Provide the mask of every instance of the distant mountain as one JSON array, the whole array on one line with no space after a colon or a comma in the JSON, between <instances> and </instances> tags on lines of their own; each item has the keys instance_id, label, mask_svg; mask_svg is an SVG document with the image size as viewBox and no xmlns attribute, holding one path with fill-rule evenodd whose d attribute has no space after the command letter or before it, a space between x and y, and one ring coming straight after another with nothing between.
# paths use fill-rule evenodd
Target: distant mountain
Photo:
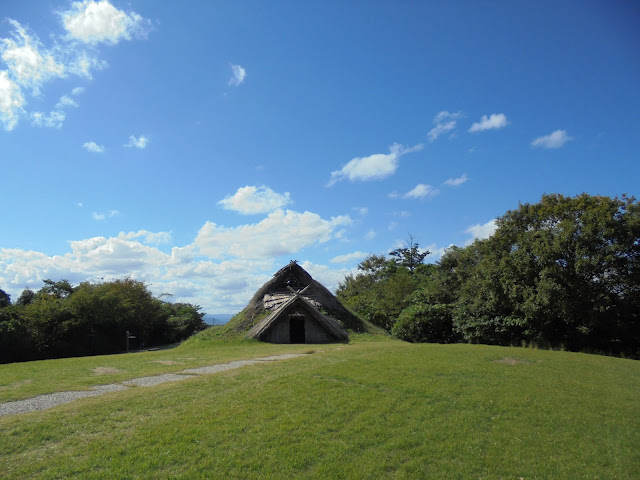
<instances>
[{"instance_id":1,"label":"distant mountain","mask_svg":"<svg viewBox=\"0 0 640 480\"><path fill-rule=\"evenodd\" d=\"M236 314L220 313L216 313L214 314L205 314L203 318L206 323L213 325L219 325L226 324L230 318L231 318Z\"/></svg>"}]
</instances>

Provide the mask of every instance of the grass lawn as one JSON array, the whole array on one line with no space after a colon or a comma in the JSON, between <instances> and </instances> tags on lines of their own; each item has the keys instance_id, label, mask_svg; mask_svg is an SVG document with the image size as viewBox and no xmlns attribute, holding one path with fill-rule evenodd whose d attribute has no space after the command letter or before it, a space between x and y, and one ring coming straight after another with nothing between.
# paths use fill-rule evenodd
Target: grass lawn
<instances>
[{"instance_id":1,"label":"grass lawn","mask_svg":"<svg viewBox=\"0 0 640 480\"><path fill-rule=\"evenodd\" d=\"M305 352L310 350L309 345L277 345L245 340L219 341L210 338L206 330L176 348L146 352L71 358L26 362L0 365L0 402L18 400L52 392L72 390L86 390L92 386L118 382L138 377L178 372L185 369L242 359L248 359L272 354Z\"/></svg>"},{"instance_id":2,"label":"grass lawn","mask_svg":"<svg viewBox=\"0 0 640 480\"><path fill-rule=\"evenodd\" d=\"M24 398L28 387L5 387L27 379L58 385L47 377L61 377L73 389L93 382L92 364L123 369L130 377L177 370L198 365L278 353L316 350L310 355L147 388L143 387L81 400L46 411L0 418L0 477L5 478L349 478L536 479L559 478L584 479L640 479L640 361L573 353L472 345L409 344L379 337L361 336L346 344L323 346L281 346L239 342L206 341L184 345L170 351L7 365L0 370L4 395ZM180 365L163 365L156 360L178 361L196 357ZM81 384L74 384L72 372L85 371ZM120 380L121 372L98 383Z\"/></svg>"}]
</instances>

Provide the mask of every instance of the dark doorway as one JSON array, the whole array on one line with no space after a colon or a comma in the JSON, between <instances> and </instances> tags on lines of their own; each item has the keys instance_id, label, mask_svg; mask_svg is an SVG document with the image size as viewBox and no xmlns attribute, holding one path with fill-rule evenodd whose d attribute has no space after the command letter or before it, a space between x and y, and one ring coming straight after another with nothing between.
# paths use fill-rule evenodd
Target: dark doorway
<instances>
[{"instance_id":1,"label":"dark doorway","mask_svg":"<svg viewBox=\"0 0 640 480\"><path fill-rule=\"evenodd\" d=\"M305 330L304 315L289 315L290 327L290 343L295 344L302 344L306 343Z\"/></svg>"}]
</instances>

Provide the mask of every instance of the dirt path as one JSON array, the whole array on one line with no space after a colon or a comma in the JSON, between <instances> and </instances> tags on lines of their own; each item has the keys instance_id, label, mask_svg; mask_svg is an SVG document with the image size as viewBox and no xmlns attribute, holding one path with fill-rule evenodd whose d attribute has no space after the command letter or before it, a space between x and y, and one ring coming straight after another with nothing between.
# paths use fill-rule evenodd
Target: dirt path
<instances>
[{"instance_id":1,"label":"dirt path","mask_svg":"<svg viewBox=\"0 0 640 480\"><path fill-rule=\"evenodd\" d=\"M299 357L306 354L284 354L280 355L263 357L247 360L234 361L227 363L188 369L175 373L136 378L118 383L94 386L89 390L59 392L38 396L23 400L0 403L0 416L10 415L45 410L63 404L72 402L80 398L99 396L107 393L125 390L133 386L146 387L158 385L163 383L180 381L195 377L239 368L244 366Z\"/></svg>"}]
</instances>

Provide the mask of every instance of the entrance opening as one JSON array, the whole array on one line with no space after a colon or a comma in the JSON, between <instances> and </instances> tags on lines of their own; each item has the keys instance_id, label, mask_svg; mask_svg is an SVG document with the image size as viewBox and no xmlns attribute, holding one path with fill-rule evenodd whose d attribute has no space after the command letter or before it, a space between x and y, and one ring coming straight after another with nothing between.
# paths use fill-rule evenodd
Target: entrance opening
<instances>
[{"instance_id":1,"label":"entrance opening","mask_svg":"<svg viewBox=\"0 0 640 480\"><path fill-rule=\"evenodd\" d=\"M289 315L290 329L290 343L295 344L302 344L306 343L304 316L299 314Z\"/></svg>"}]
</instances>

